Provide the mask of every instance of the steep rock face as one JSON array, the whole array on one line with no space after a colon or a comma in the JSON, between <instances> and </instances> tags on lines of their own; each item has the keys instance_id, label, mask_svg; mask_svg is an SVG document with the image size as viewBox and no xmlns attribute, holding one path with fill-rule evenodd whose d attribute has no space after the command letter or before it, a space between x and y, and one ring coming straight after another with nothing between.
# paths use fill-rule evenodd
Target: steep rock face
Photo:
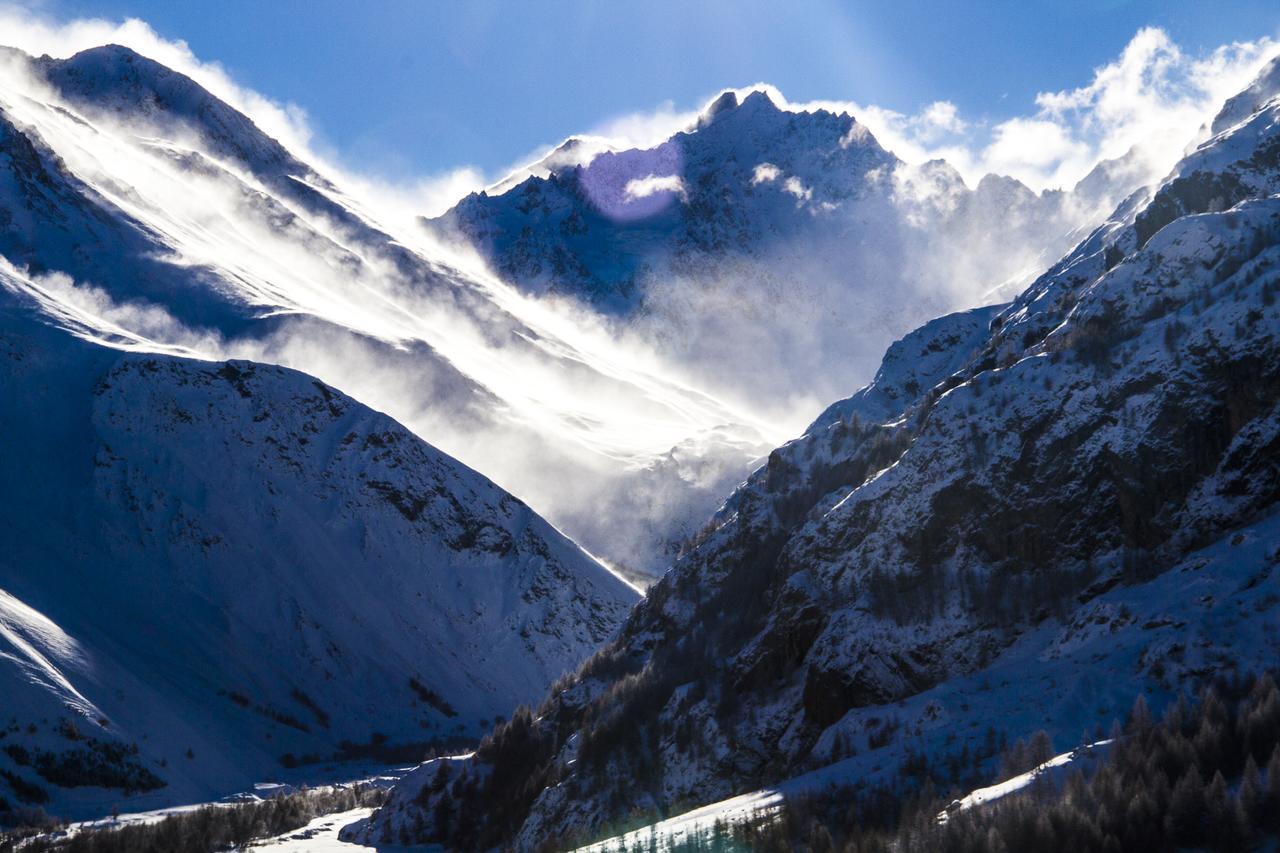
<instances>
[{"instance_id":1,"label":"steep rock face","mask_svg":"<svg viewBox=\"0 0 1280 853\"><path fill-rule=\"evenodd\" d=\"M874 754L854 763L856 779L890 775L911 756L965 748L981 757L983 729L1009 717L1072 741L1081 728L1120 714L1140 686L1164 696L1219 666L1247 669L1274 663L1275 619L1273 521L1280 490L1280 199L1276 195L1280 105L1272 102L1191 153L1152 197L1135 197L1013 302L993 313L943 317L894 346L876 383L825 413L803 437L778 449L712 520L693 548L645 598L616 640L544 701L535 716L500 728L473 761L466 784L429 789L416 803L401 800L361 830L370 837L422 814L421 835L462 846L512 839L523 850L595 834L630 810L695 804L797 775L842 757L850 742ZM1160 607L1192 612L1178 597L1187 574L1204 569L1207 592L1195 602L1215 617L1159 616ZM441 829L429 817L448 796L472 820ZM513 741L528 754L518 783L500 773ZM1240 572L1227 552L1228 541L1259 543ZM1125 645L1109 649L1103 635L1124 630ZM1187 558L1205 545L1217 558ZM924 353L904 371L902 355Z\"/></svg>"},{"instance_id":2,"label":"steep rock face","mask_svg":"<svg viewBox=\"0 0 1280 853\"><path fill-rule=\"evenodd\" d=\"M223 796L297 766L300 779L323 772L307 765L342 757L389 760L473 736L497 715L535 696L614 633L637 594L514 497L378 413L303 373L244 361L216 363L106 349L32 320L26 293L7 272L0 280L0 386L7 401L0 422L9 449L0 465L4 510L0 515L0 635L6 738L0 766L21 783L0 793L9 803L39 799L21 781L45 790L48 810L68 817L97 816L124 800L140 808Z\"/></svg>"}]
</instances>

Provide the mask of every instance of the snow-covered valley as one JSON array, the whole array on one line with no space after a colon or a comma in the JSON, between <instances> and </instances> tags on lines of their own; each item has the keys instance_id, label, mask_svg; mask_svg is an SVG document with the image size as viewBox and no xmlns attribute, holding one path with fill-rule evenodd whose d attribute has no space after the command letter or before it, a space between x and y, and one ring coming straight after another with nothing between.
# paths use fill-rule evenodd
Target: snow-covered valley
<instances>
[{"instance_id":1,"label":"snow-covered valley","mask_svg":"<svg viewBox=\"0 0 1280 853\"><path fill-rule=\"evenodd\" d=\"M199 67L173 68L113 43L58 57L0 47L0 583L0 823L40 828L27 845L92 845L91 837L244 804L294 810L275 794L345 793L219 838L271 850L679 850L713 842L830 851L822 821L854 823L845 848L868 851L903 827L892 848L907 853L1043 795L1112 779L1109 759L1156 729L1136 707L1169 714L1168 755L1196 754L1205 779L1177 778L1150 797L1233 804L1241 826L1280 788L1259 743L1280 740L1280 699L1269 677L1280 651L1280 56L1208 114L1175 163L1134 147L1061 191L991 174L970 186L947 161L907 162L839 106L794 105L765 84L721 92L679 131L645 148L577 136L435 217L268 127L269 111ZM1202 730L1182 731L1191 694Z\"/></svg>"}]
</instances>

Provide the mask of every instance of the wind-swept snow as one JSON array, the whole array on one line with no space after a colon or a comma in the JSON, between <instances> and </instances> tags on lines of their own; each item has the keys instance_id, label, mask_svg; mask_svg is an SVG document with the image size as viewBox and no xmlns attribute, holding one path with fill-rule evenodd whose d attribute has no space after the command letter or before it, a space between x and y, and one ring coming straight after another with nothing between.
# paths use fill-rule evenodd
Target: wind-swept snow
<instances>
[{"instance_id":1,"label":"wind-swept snow","mask_svg":"<svg viewBox=\"0 0 1280 853\"><path fill-rule=\"evenodd\" d=\"M6 228L0 246L19 283L53 320L103 344L214 359L243 358L301 368L390 414L442 449L495 479L607 558L653 572L665 567L664 551L696 524L783 432L694 385L642 346L624 345L590 317L569 315L518 293L488 272L475 256L430 236L412 221L324 176L191 81L126 49L109 45L66 59L0 62L0 193ZM600 501L613 501L620 511L601 521Z\"/></svg>"},{"instance_id":2,"label":"wind-swept snow","mask_svg":"<svg viewBox=\"0 0 1280 853\"><path fill-rule=\"evenodd\" d=\"M1065 768L1080 769L1080 764L1098 759L1112 741L1102 740L1053 757L1029 771L1012 777L997 784L976 789L962 798L955 800L938 817L939 822L945 822L952 814L989 803L1027 788L1038 781L1050 779L1054 772Z\"/></svg>"}]
</instances>

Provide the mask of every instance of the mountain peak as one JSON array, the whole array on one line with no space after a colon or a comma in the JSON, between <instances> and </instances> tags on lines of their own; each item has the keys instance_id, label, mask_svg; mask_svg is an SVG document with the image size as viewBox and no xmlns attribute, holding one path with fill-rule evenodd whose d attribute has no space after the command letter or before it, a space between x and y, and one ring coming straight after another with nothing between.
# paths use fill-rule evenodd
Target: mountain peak
<instances>
[{"instance_id":1,"label":"mountain peak","mask_svg":"<svg viewBox=\"0 0 1280 853\"><path fill-rule=\"evenodd\" d=\"M768 113L775 114L782 112L779 106L765 89L758 88L748 91L741 99L737 90L726 90L719 95L703 110L694 129L702 129L731 115L751 116Z\"/></svg>"},{"instance_id":2,"label":"mountain peak","mask_svg":"<svg viewBox=\"0 0 1280 853\"><path fill-rule=\"evenodd\" d=\"M1212 122L1211 132L1216 135L1248 118L1274 97L1280 94L1280 54L1276 54L1262 69L1258 75L1247 88L1227 101Z\"/></svg>"},{"instance_id":3,"label":"mountain peak","mask_svg":"<svg viewBox=\"0 0 1280 853\"><path fill-rule=\"evenodd\" d=\"M157 68L169 69L157 62L141 54L129 47L116 43L110 43L103 45L85 49L74 54L69 61L76 61L83 62L95 59L102 59L129 62L141 61Z\"/></svg>"},{"instance_id":4,"label":"mountain peak","mask_svg":"<svg viewBox=\"0 0 1280 853\"><path fill-rule=\"evenodd\" d=\"M732 90L727 90L720 95L704 110L702 118L705 123L715 120L718 116L736 109L740 105L736 92Z\"/></svg>"},{"instance_id":5,"label":"mountain peak","mask_svg":"<svg viewBox=\"0 0 1280 853\"><path fill-rule=\"evenodd\" d=\"M201 133L218 156L241 162L262 179L274 179L311 172L274 138L263 131L250 119L188 76L121 44L109 44L81 51L64 60L43 55L35 64L48 83L71 103L124 118L128 122L142 121L159 125L162 130L174 123Z\"/></svg>"},{"instance_id":6,"label":"mountain peak","mask_svg":"<svg viewBox=\"0 0 1280 853\"><path fill-rule=\"evenodd\" d=\"M158 62L124 45L112 43L82 50L65 59L56 59L46 55L39 60L47 72L55 69L63 75L76 77L81 83L84 94L97 94L124 81L159 92L171 93L175 89L193 89L204 92L194 81Z\"/></svg>"},{"instance_id":7,"label":"mountain peak","mask_svg":"<svg viewBox=\"0 0 1280 853\"><path fill-rule=\"evenodd\" d=\"M779 109L768 93L768 92L762 89L756 89L749 93L741 102L741 107L744 108L750 106L758 109L767 106L773 109Z\"/></svg>"}]
</instances>

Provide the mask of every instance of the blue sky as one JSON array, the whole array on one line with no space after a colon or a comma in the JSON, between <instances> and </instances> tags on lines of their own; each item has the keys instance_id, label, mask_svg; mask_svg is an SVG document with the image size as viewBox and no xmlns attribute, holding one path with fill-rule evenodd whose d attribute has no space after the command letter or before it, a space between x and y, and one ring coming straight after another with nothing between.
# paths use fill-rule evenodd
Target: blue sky
<instances>
[{"instance_id":1,"label":"blue sky","mask_svg":"<svg viewBox=\"0 0 1280 853\"><path fill-rule=\"evenodd\" d=\"M668 100L676 110L692 109L718 88L768 81L792 101L836 98L912 114L934 101L950 101L968 121L990 123L1035 111L1035 93L1086 85L1094 68L1114 60L1142 26L1157 25L1191 55L1234 41L1277 35L1280 10L1271 2L1196 3L1084 0L1068 3L1010 2L941 4L906 0L837 3L826 0L794 0L786 3L656 0L642 2L468 2L296 0L221 0L215 4L158 0L43 0L38 13L61 20L80 17L142 18L166 39L185 39L199 59L219 62L244 86L305 108L319 137L348 163L388 177L434 174L467 164L493 174L540 146L633 112L652 110Z\"/></svg>"}]
</instances>

